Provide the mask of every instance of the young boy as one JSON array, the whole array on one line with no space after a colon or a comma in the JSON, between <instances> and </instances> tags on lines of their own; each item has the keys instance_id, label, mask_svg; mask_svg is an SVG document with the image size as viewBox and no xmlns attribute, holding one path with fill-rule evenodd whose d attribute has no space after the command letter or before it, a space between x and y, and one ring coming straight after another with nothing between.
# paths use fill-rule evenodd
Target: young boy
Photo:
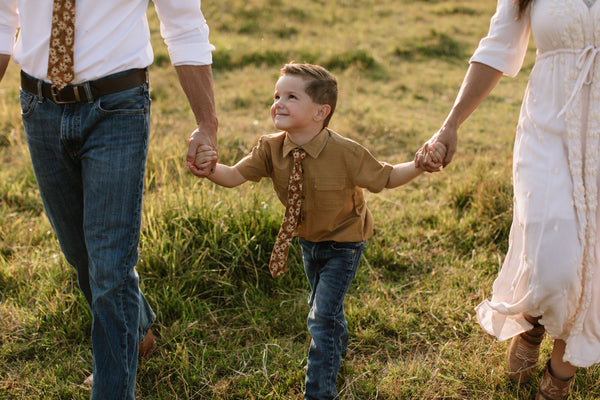
<instances>
[{"instance_id":1,"label":"young boy","mask_svg":"<svg viewBox=\"0 0 600 400\"><path fill-rule=\"evenodd\" d=\"M264 177L270 177L277 195L283 204L299 200L301 204L298 222L287 228L289 243L294 232L302 247L305 272L310 285L308 327L312 337L308 357L305 387L305 399L332 399L337 396L336 379L348 342L348 333L343 304L345 296L353 279L367 240L372 236L373 218L365 203L362 188L375 192L405 184L423 172L411 162L394 165L377 161L367 149L327 128L337 102L337 81L325 68L316 65L291 63L284 66L276 84L271 114L275 127L283 132L262 136L251 152L234 166L218 164L208 179L222 186L234 187L249 180L258 181ZM284 272L287 249L277 241L270 265L274 277ZM197 156L195 164L187 164L194 174L206 167L218 155L207 145ZM439 164L446 153L440 142L426 157ZM295 168L292 154L299 148L306 152L300 156ZM297 213L286 211L284 225ZM302 175L302 183L295 183L289 172L293 169L295 179ZM288 182L291 189L300 189L300 193L288 196Z\"/></svg>"}]
</instances>

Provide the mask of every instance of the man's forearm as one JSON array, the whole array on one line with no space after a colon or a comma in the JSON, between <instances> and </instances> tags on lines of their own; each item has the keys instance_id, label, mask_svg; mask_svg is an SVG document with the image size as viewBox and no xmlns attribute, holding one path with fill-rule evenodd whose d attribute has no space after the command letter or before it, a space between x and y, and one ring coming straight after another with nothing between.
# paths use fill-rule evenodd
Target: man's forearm
<instances>
[{"instance_id":1,"label":"man's forearm","mask_svg":"<svg viewBox=\"0 0 600 400\"><path fill-rule=\"evenodd\" d=\"M218 126L218 121L215 108L213 87L212 70L210 65L181 65L175 67L182 87L196 120L198 127L202 134L206 135L210 143L205 143L213 145L216 149L217 139L216 135Z\"/></svg>"},{"instance_id":2,"label":"man's forearm","mask_svg":"<svg viewBox=\"0 0 600 400\"><path fill-rule=\"evenodd\" d=\"M4 54L0 54L0 81L2 81L2 79L8 66L11 57L9 56L11 55Z\"/></svg>"},{"instance_id":3,"label":"man's forearm","mask_svg":"<svg viewBox=\"0 0 600 400\"><path fill-rule=\"evenodd\" d=\"M188 150L186 156L186 162L192 166L191 172L200 177L206 177L213 171L217 161L217 158L207 166L198 169L198 163L196 163L196 157L199 146L204 145L209 145L217 152L217 137L218 121L215 108L211 65L202 65L198 66L190 65L175 66L182 87L185 93L191 108L195 116L197 127L192 133L189 139Z\"/></svg>"}]
</instances>

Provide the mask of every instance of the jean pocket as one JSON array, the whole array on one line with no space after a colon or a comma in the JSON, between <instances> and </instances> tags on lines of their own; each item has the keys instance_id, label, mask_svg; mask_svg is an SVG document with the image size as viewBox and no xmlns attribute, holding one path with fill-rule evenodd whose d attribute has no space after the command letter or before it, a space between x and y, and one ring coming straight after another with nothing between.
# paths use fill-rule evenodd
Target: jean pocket
<instances>
[{"instance_id":1,"label":"jean pocket","mask_svg":"<svg viewBox=\"0 0 600 400\"><path fill-rule=\"evenodd\" d=\"M147 113L149 110L150 101L147 83L137 87L103 96L98 99L96 103L96 107L99 112L106 115L122 114L139 115Z\"/></svg>"},{"instance_id":2,"label":"jean pocket","mask_svg":"<svg viewBox=\"0 0 600 400\"><path fill-rule=\"evenodd\" d=\"M336 250L337 251L345 251L354 254L354 253L362 250L364 246L364 242L332 242L331 245L332 249Z\"/></svg>"},{"instance_id":3,"label":"jean pocket","mask_svg":"<svg viewBox=\"0 0 600 400\"><path fill-rule=\"evenodd\" d=\"M333 242L330 246L333 251L338 255L337 258L341 262L345 269L349 270L353 270L358 264L363 252L365 246L365 242Z\"/></svg>"},{"instance_id":4,"label":"jean pocket","mask_svg":"<svg viewBox=\"0 0 600 400\"><path fill-rule=\"evenodd\" d=\"M36 96L21 89L20 92L20 98L21 112L22 118L27 118L32 115L36 108L37 103L37 96Z\"/></svg>"}]
</instances>

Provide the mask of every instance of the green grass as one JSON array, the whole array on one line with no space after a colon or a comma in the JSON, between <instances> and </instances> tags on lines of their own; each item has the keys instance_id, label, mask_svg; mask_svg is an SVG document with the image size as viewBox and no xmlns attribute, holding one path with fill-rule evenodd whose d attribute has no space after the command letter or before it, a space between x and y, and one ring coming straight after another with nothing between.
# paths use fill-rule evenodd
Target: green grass
<instances>
[{"instance_id":1,"label":"green grass","mask_svg":"<svg viewBox=\"0 0 600 400\"><path fill-rule=\"evenodd\" d=\"M423 176L402 188L366 195L376 220L376 234L370 242L345 305L351 334L350 347L337 382L341 399L532 399L539 374L531 385L518 386L508 381L504 359L507 343L498 343L479 329L472 309L491 294L492 284L506 252L512 210L511 161L514 132L519 106L534 57L532 48L517 79L505 79L462 128L458 154L452 164L442 173ZM139 399L301 399L309 337L306 327L308 286L303 275L298 244L292 246L288 273L275 281L268 273L267 262L283 210L267 181L227 190L193 177L183 165L186 142L194 122L159 34L155 12L149 8L156 62L151 68L152 128L138 269L143 289L158 317L154 330L159 337L159 354L140 363L136 391ZM215 93L220 120L219 147L222 162L234 163L251 148L260 135L274 130L268 111L279 66L290 60L322 63L338 77L341 97L330 127L368 146L379 159L395 163L411 159L416 149L438 129L453 101L473 50L486 31L496 3L492 1L395 0L330 2L314 0L299 3L288 0L204 0L203 6L217 50L214 54ZM90 393L79 385L91 370L90 315L71 268L65 263L42 209L23 134L18 103L18 67L12 63L0 88L0 333L0 399L85 399ZM593 368L579 372L571 399L594 399L600 397L600 370ZM543 343L543 358L551 352L551 342Z\"/></svg>"}]
</instances>

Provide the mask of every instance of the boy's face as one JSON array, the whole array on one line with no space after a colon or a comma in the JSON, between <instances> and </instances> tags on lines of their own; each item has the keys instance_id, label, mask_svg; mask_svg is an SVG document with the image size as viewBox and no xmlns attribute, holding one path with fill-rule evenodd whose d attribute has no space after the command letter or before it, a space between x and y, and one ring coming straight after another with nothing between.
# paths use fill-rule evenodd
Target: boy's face
<instances>
[{"instance_id":1,"label":"boy's face","mask_svg":"<svg viewBox=\"0 0 600 400\"><path fill-rule=\"evenodd\" d=\"M305 90L306 82L303 78L293 75L285 75L280 77L275 86L274 101L271 110L271 116L276 128L282 130L292 133L300 133L308 129L314 129L315 125L319 121L314 119L318 114L320 108L319 104L314 103Z\"/></svg>"}]
</instances>

